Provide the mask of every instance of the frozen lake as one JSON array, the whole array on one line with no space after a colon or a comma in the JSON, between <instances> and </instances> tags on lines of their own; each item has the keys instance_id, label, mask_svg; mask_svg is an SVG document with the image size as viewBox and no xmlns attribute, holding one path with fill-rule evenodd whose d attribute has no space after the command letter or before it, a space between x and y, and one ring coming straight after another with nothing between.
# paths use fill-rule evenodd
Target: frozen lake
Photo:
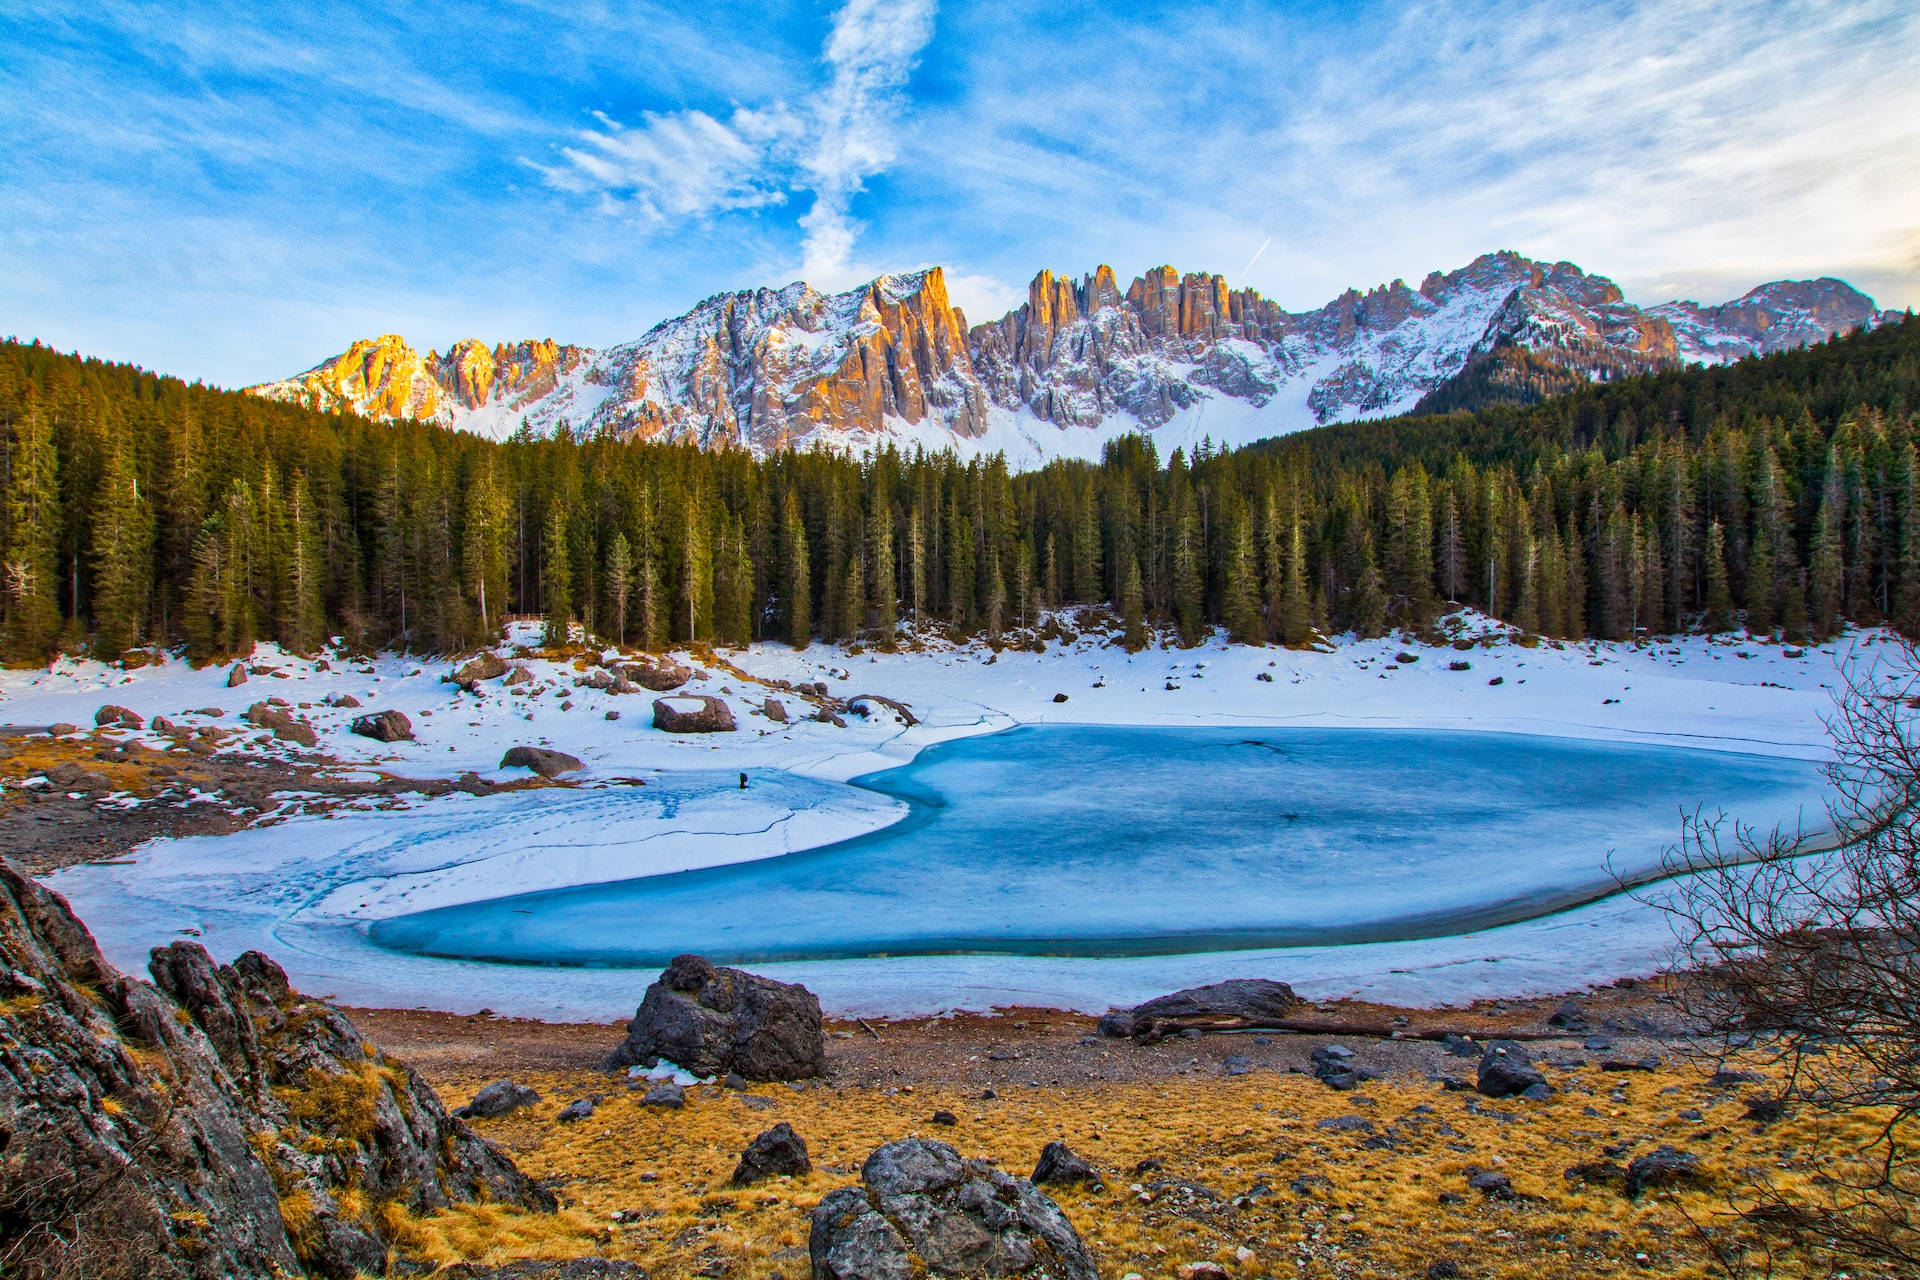
<instances>
[{"instance_id":1,"label":"frozen lake","mask_svg":"<svg viewBox=\"0 0 1920 1280\"><path fill-rule=\"evenodd\" d=\"M1115 957L1386 941L1452 935L1536 917L1609 894L1620 875L1649 872L1679 835L1682 812L1725 810L1749 823L1822 825L1825 784L1820 766L1803 760L1619 743L1454 731L1033 726L929 747L910 764L859 779L860 785L910 803L905 821L847 841L764 860L468 903L376 921L369 937L389 950L460 959L596 966L649 966L689 950L731 963L966 953Z\"/></svg>"}]
</instances>

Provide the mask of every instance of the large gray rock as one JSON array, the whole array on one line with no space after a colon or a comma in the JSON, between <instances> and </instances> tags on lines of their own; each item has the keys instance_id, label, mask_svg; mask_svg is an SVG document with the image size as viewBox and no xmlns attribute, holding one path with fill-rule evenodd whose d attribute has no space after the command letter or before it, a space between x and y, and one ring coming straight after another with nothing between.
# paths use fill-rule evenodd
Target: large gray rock
<instances>
[{"instance_id":1,"label":"large gray rock","mask_svg":"<svg viewBox=\"0 0 1920 1280\"><path fill-rule=\"evenodd\" d=\"M749 1080L791 1080L817 1077L825 1073L825 1044L819 1000L803 986L783 983L731 968L716 967L697 955L677 956L645 993L624 1041L608 1059L608 1067L655 1066L663 1057L698 1076L723 1076L732 1071Z\"/></svg>"},{"instance_id":2,"label":"large gray rock","mask_svg":"<svg viewBox=\"0 0 1920 1280\"><path fill-rule=\"evenodd\" d=\"M383 743L412 740L414 736L410 720L400 711L388 709L356 718L351 725L351 730L354 734L370 738Z\"/></svg>"},{"instance_id":3,"label":"large gray rock","mask_svg":"<svg viewBox=\"0 0 1920 1280\"><path fill-rule=\"evenodd\" d=\"M480 1118L497 1118L520 1108L538 1103L541 1095L535 1090L504 1078L483 1087L466 1106L459 1108L454 1114L461 1119Z\"/></svg>"},{"instance_id":4,"label":"large gray rock","mask_svg":"<svg viewBox=\"0 0 1920 1280\"><path fill-rule=\"evenodd\" d=\"M736 726L730 707L721 697L710 695L693 695L682 697L654 699L654 728L675 733L733 732ZM700 704L697 708L685 705L695 701Z\"/></svg>"},{"instance_id":5,"label":"large gray rock","mask_svg":"<svg viewBox=\"0 0 1920 1280\"><path fill-rule=\"evenodd\" d=\"M0 859L0 1216L11 1275L135 1275L163 1280L263 1280L304 1275L331 1278L385 1272L394 1244L380 1206L391 1202L420 1215L471 1199L552 1210L552 1196L530 1184L505 1155L449 1116L423 1079L367 1044L340 1011L292 992L277 965L255 952L218 967L198 944L180 942L153 953L150 984L118 973L61 900ZM282 1204L304 1210L283 1219Z\"/></svg>"},{"instance_id":6,"label":"large gray rock","mask_svg":"<svg viewBox=\"0 0 1920 1280\"><path fill-rule=\"evenodd\" d=\"M95 716L95 724L99 727L116 727L137 730L144 726L145 721L139 714L126 707L107 703L98 709Z\"/></svg>"},{"instance_id":7,"label":"large gray rock","mask_svg":"<svg viewBox=\"0 0 1920 1280\"><path fill-rule=\"evenodd\" d=\"M253 704L243 714L243 718L257 727L270 731L277 740L294 742L309 749L318 745L317 735L312 726L295 718L291 711L264 701Z\"/></svg>"},{"instance_id":8,"label":"large gray rock","mask_svg":"<svg viewBox=\"0 0 1920 1280\"><path fill-rule=\"evenodd\" d=\"M547 778L553 778L562 773L579 770L585 766L578 758L566 753L544 748L528 746L516 746L505 752L500 765L501 769L523 767Z\"/></svg>"},{"instance_id":9,"label":"large gray rock","mask_svg":"<svg viewBox=\"0 0 1920 1280\"><path fill-rule=\"evenodd\" d=\"M1012 1276L1043 1280L1097 1280L1097 1266L1059 1206L1026 1180L1012 1177L980 1160L964 1160L951 1145L927 1140L910 1139L882 1146L862 1166L862 1186L835 1189L812 1214L809 1248L813 1280L916 1280L920 1277Z\"/></svg>"},{"instance_id":10,"label":"large gray rock","mask_svg":"<svg viewBox=\"0 0 1920 1280\"><path fill-rule=\"evenodd\" d=\"M486 651L479 654L452 672L452 681L464 687L470 687L482 681L494 679L507 674L508 664L496 653Z\"/></svg>"},{"instance_id":11,"label":"large gray rock","mask_svg":"<svg viewBox=\"0 0 1920 1280\"><path fill-rule=\"evenodd\" d=\"M1270 1023L1288 1016L1302 1002L1287 983L1262 979L1234 979L1180 991L1148 1001L1131 1009L1111 1011L1099 1020L1099 1033L1110 1036L1158 1036L1189 1026L1242 1023Z\"/></svg>"},{"instance_id":12,"label":"large gray rock","mask_svg":"<svg viewBox=\"0 0 1920 1280\"><path fill-rule=\"evenodd\" d=\"M691 669L666 657L649 661L630 663L619 668L619 672L624 678L645 689L655 692L667 692L683 686L692 676Z\"/></svg>"}]
</instances>

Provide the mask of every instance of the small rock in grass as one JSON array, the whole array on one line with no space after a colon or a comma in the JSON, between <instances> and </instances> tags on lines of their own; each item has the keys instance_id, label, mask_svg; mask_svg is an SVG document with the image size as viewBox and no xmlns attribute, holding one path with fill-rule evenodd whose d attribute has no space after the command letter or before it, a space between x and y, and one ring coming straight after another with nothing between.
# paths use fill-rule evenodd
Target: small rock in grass
<instances>
[{"instance_id":1,"label":"small rock in grass","mask_svg":"<svg viewBox=\"0 0 1920 1280\"><path fill-rule=\"evenodd\" d=\"M733 1185L742 1186L773 1176L801 1176L810 1172L812 1168L806 1143L787 1123L782 1122L756 1136L742 1155L732 1176Z\"/></svg>"},{"instance_id":2,"label":"small rock in grass","mask_svg":"<svg viewBox=\"0 0 1920 1280\"><path fill-rule=\"evenodd\" d=\"M1513 1193L1510 1178L1506 1175L1497 1171L1479 1171L1471 1174L1468 1179L1468 1186L1490 1198L1511 1198Z\"/></svg>"},{"instance_id":3,"label":"small rock in grass","mask_svg":"<svg viewBox=\"0 0 1920 1280\"><path fill-rule=\"evenodd\" d=\"M1374 1123L1365 1117L1351 1114L1319 1120L1315 1125L1317 1129L1328 1132L1340 1132L1372 1134L1375 1130Z\"/></svg>"},{"instance_id":4,"label":"small rock in grass","mask_svg":"<svg viewBox=\"0 0 1920 1280\"><path fill-rule=\"evenodd\" d=\"M519 1108L537 1103L541 1097L535 1089L504 1079L483 1087L467 1105L456 1110L455 1115L461 1118L492 1118L505 1115Z\"/></svg>"},{"instance_id":5,"label":"small rock in grass","mask_svg":"<svg viewBox=\"0 0 1920 1280\"><path fill-rule=\"evenodd\" d=\"M1229 1055L1223 1062L1224 1071L1227 1076L1243 1076L1251 1073L1254 1068L1254 1062L1250 1057L1243 1055Z\"/></svg>"},{"instance_id":6,"label":"small rock in grass","mask_svg":"<svg viewBox=\"0 0 1920 1280\"><path fill-rule=\"evenodd\" d=\"M641 1105L671 1109L682 1109L685 1105L685 1092L683 1087L673 1081L669 1080L659 1083L647 1091L641 1099Z\"/></svg>"},{"instance_id":7,"label":"small rock in grass","mask_svg":"<svg viewBox=\"0 0 1920 1280\"><path fill-rule=\"evenodd\" d=\"M557 1118L560 1123L569 1123L591 1117L595 1110L595 1101L591 1098L581 1098L569 1104L561 1110Z\"/></svg>"},{"instance_id":8,"label":"small rock in grass","mask_svg":"<svg viewBox=\"0 0 1920 1280\"><path fill-rule=\"evenodd\" d=\"M1036 1185L1065 1184L1080 1182L1098 1183L1098 1175L1089 1163L1068 1148L1062 1141L1051 1141L1045 1145L1030 1180Z\"/></svg>"},{"instance_id":9,"label":"small rock in grass","mask_svg":"<svg viewBox=\"0 0 1920 1280\"><path fill-rule=\"evenodd\" d=\"M1531 1100L1540 1100L1548 1095L1532 1093L1535 1086L1547 1088L1544 1076L1531 1065L1530 1055L1519 1044L1509 1041L1494 1041L1487 1045L1479 1065L1476 1086L1481 1095L1497 1098L1523 1096Z\"/></svg>"},{"instance_id":10,"label":"small rock in grass","mask_svg":"<svg viewBox=\"0 0 1920 1280\"><path fill-rule=\"evenodd\" d=\"M1636 1158L1629 1163L1625 1180L1625 1192L1629 1199L1637 1198L1641 1191L1699 1180L1698 1158L1691 1153L1663 1144L1654 1151Z\"/></svg>"},{"instance_id":11,"label":"small rock in grass","mask_svg":"<svg viewBox=\"0 0 1920 1280\"><path fill-rule=\"evenodd\" d=\"M958 1121L957 1116L949 1110L941 1109L935 1111L931 1117L931 1122L938 1125L949 1126L957 1125Z\"/></svg>"},{"instance_id":12,"label":"small rock in grass","mask_svg":"<svg viewBox=\"0 0 1920 1280\"><path fill-rule=\"evenodd\" d=\"M1176 1269L1179 1280L1228 1280L1228 1275L1225 1269L1217 1263L1210 1261L1195 1261L1182 1264Z\"/></svg>"}]
</instances>

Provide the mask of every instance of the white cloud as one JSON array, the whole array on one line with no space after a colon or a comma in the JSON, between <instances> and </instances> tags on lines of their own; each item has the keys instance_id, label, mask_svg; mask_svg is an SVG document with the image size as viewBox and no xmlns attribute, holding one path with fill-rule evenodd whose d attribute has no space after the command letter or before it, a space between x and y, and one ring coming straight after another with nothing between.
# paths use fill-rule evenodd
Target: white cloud
<instances>
[{"instance_id":1,"label":"white cloud","mask_svg":"<svg viewBox=\"0 0 1920 1280\"><path fill-rule=\"evenodd\" d=\"M798 222L803 233L801 274L816 285L835 289L855 283L862 273L852 262L860 227L851 214L851 201L868 179L891 164L907 107L900 92L932 34L936 0L848 0L835 14L819 60L826 80L803 113L778 102L762 109L739 107L724 121L698 109L645 114L640 124L630 128L602 113L594 113L601 127L580 132L574 145L560 148L563 163L545 165L529 161L555 188L575 194L599 194L654 221L665 222L786 203L789 191L811 192L812 204Z\"/></svg>"},{"instance_id":2,"label":"white cloud","mask_svg":"<svg viewBox=\"0 0 1920 1280\"><path fill-rule=\"evenodd\" d=\"M723 122L701 110L644 114L641 125L630 128L597 111L601 129L581 131L577 145L561 148L566 165L537 166L555 188L576 193L602 191L624 202L651 220L664 221L785 203L786 193L780 179L783 155L790 153L801 126L781 103L765 110L737 109Z\"/></svg>"},{"instance_id":3,"label":"white cloud","mask_svg":"<svg viewBox=\"0 0 1920 1280\"><path fill-rule=\"evenodd\" d=\"M830 288L854 284L852 257L858 226L850 216L850 202L868 178L892 162L904 112L900 91L933 32L934 0L849 0L836 15L822 57L831 74L816 114L815 129L802 163L816 200L801 222L805 235L802 267L805 278Z\"/></svg>"}]
</instances>

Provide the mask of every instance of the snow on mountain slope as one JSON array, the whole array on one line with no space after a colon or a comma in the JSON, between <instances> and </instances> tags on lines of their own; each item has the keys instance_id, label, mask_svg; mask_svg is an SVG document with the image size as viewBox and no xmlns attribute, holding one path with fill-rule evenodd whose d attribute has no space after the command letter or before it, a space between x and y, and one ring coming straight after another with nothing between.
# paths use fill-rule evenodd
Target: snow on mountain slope
<instances>
[{"instance_id":1,"label":"snow on mountain slope","mask_svg":"<svg viewBox=\"0 0 1920 1280\"><path fill-rule=\"evenodd\" d=\"M473 339L421 356L396 334L354 343L347 352L293 378L251 390L329 411L430 420L501 438L523 427L544 433L557 427L764 452L790 447L954 449L967 456L1004 452L1014 467L1034 467L1054 457L1096 458L1107 441L1136 430L1153 434L1163 453L1207 439L1230 446L1327 423L1404 414L1481 352L1522 346L1586 378L1610 378L1688 363L1717 363L1816 341L1892 317L1841 280L1775 281L1717 308L1679 301L1646 310L1626 301L1615 283L1565 262L1548 264L1500 251L1410 288L1404 281L1344 294L1312 312L1290 313L1251 289L1230 289L1222 276L1155 267L1123 290L1105 265L1077 281L1042 270L1023 305L1000 319L971 327L949 300L941 268L885 276L842 294L822 294L803 282L718 295L629 343L598 351L541 340L488 347Z\"/></svg>"}]
</instances>

